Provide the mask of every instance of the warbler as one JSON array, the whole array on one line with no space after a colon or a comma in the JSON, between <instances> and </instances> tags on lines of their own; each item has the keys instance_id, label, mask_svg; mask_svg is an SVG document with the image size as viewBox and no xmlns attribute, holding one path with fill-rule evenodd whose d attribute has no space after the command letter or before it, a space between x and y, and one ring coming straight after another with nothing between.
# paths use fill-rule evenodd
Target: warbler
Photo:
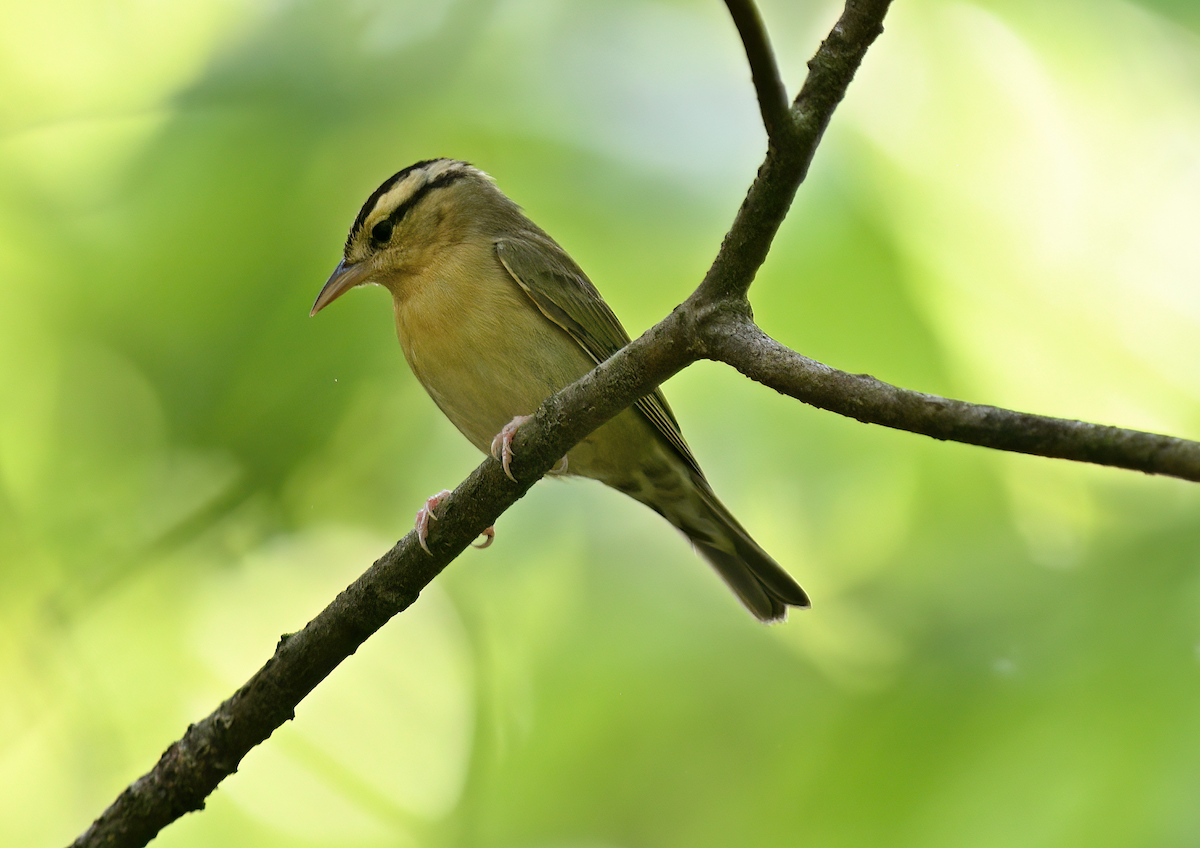
<instances>
[{"instance_id":1,"label":"warbler","mask_svg":"<svg viewBox=\"0 0 1200 848\"><path fill-rule=\"evenodd\" d=\"M439 408L475 447L498 458L509 473L512 433L550 395L578 379L629 342L628 334L579 266L482 171L463 161L444 158L420 161L391 176L369 196L351 225L341 260L318 295L310 313L314 315L353 287L378 283L391 293L398 338L411 370ZM559 473L593 478L647 505L686 535L753 615L765 622L784 620L788 606L809 607L805 591L757 544L717 498L686 443L661 390L656 390L600 427L569 451ZM424 546L425 522L437 505L436 495L418 515L418 531Z\"/></svg>"}]
</instances>

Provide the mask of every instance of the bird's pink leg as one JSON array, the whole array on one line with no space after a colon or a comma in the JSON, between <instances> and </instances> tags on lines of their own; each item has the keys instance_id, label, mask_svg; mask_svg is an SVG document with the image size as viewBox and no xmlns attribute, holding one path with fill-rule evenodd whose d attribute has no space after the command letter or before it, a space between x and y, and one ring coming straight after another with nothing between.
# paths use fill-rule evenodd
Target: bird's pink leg
<instances>
[{"instance_id":1,"label":"bird's pink leg","mask_svg":"<svg viewBox=\"0 0 1200 848\"><path fill-rule=\"evenodd\" d=\"M494 438L491 445L491 454L494 459L501 462L504 472L512 481L517 482L510 470L510 466L513 456L512 443L518 428L533 419L533 415L518 415L511 420ZM563 456L549 473L560 474L565 473L567 469L567 457Z\"/></svg>"},{"instance_id":2,"label":"bird's pink leg","mask_svg":"<svg viewBox=\"0 0 1200 848\"><path fill-rule=\"evenodd\" d=\"M416 513L415 527L420 545L427 553L431 553L427 543L428 525L429 521L438 519L435 511L445 497L451 493L447 488L428 498L424 506ZM474 547L481 549L486 548L491 545L495 537L494 526L489 526L480 534L486 539L481 543L473 543Z\"/></svg>"},{"instance_id":3,"label":"bird's pink leg","mask_svg":"<svg viewBox=\"0 0 1200 848\"><path fill-rule=\"evenodd\" d=\"M420 546L427 553L431 553L427 544L428 522L437 518L435 511L445 497L451 493L447 488L428 498L422 508L417 511L415 521L415 528Z\"/></svg>"},{"instance_id":4,"label":"bird's pink leg","mask_svg":"<svg viewBox=\"0 0 1200 848\"><path fill-rule=\"evenodd\" d=\"M518 415L511 420L494 438L491 445L491 454L494 459L500 461L505 474L516 483L515 478L510 470L510 464L513 456L512 443L518 428L532 419L533 415Z\"/></svg>"}]
</instances>

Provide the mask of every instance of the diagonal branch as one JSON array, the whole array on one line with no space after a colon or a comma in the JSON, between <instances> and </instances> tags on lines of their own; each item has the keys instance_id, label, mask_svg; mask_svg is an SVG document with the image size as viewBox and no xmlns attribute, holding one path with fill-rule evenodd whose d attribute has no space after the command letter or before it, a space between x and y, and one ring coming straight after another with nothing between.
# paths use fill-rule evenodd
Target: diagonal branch
<instances>
[{"instance_id":1,"label":"diagonal branch","mask_svg":"<svg viewBox=\"0 0 1200 848\"><path fill-rule=\"evenodd\" d=\"M273 656L253 677L206 718L188 727L184 736L169 747L152 770L129 786L74 844L73 848L144 846L168 824L188 812L202 809L206 798L224 778L235 771L243 757L293 715L300 701L388 620L411 605L426 586L491 523L529 489L540 473L517 485L506 478L498 463L489 460L479 467L443 503L428 539L432 556L421 549L411 531L332 602L301 631L281 637Z\"/></svg>"}]
</instances>

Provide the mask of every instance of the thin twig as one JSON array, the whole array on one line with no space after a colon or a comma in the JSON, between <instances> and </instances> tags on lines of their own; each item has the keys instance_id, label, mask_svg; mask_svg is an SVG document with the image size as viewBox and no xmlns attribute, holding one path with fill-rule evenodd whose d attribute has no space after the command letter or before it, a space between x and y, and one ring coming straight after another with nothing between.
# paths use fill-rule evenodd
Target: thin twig
<instances>
[{"instance_id":1,"label":"thin twig","mask_svg":"<svg viewBox=\"0 0 1200 848\"><path fill-rule=\"evenodd\" d=\"M784 147L790 145L794 132L793 122L788 109L788 95L772 50L767 32L755 4L750 0L726 0L727 7L743 43L757 96L764 126L770 147Z\"/></svg>"},{"instance_id":2,"label":"thin twig","mask_svg":"<svg viewBox=\"0 0 1200 848\"><path fill-rule=\"evenodd\" d=\"M693 306L741 304L741 310L748 312L745 296L809 168L824 131L872 42L883 31L882 21L892 0L848 0L841 17L809 63L810 73L792 108L794 124L788 145L771 147L704 280L688 302ZM758 52L747 45L747 56Z\"/></svg>"}]
</instances>

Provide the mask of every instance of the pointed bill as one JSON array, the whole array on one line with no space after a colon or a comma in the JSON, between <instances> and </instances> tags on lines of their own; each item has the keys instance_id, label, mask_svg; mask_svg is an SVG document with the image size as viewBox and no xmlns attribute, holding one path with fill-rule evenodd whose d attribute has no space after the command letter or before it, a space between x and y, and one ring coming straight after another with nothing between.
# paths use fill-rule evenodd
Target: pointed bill
<instances>
[{"instance_id":1,"label":"pointed bill","mask_svg":"<svg viewBox=\"0 0 1200 848\"><path fill-rule=\"evenodd\" d=\"M362 262L356 263L348 263L343 259L337 266L319 293L310 312L310 317L315 315L326 306L350 289L368 281L369 263Z\"/></svg>"}]
</instances>

